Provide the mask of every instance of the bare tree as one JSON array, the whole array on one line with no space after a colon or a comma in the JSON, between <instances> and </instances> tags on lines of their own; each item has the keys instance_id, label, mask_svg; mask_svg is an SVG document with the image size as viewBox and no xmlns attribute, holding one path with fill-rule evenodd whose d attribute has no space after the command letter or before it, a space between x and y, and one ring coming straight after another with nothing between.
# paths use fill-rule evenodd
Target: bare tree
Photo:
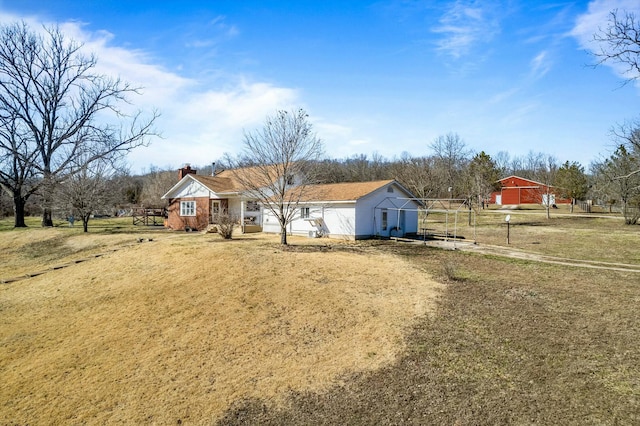
<instances>
[{"instance_id":1,"label":"bare tree","mask_svg":"<svg viewBox=\"0 0 640 426\"><path fill-rule=\"evenodd\" d=\"M554 200L555 195L552 190L559 168L557 159L553 155L536 154L530 153L530 157L538 159L536 168L535 179L544 185L540 195L542 200L542 202L546 209L546 215L547 219L550 219L550 209L555 205ZM534 167L534 163L530 163L530 167Z\"/></svg>"},{"instance_id":2,"label":"bare tree","mask_svg":"<svg viewBox=\"0 0 640 426\"><path fill-rule=\"evenodd\" d=\"M110 208L114 204L116 195L110 186L111 180L118 170L109 161L103 160L87 162L81 156L77 165L57 186L53 193L56 205L61 212L81 219L84 232L88 232L88 224L91 216L99 211Z\"/></svg>"},{"instance_id":3,"label":"bare tree","mask_svg":"<svg viewBox=\"0 0 640 426\"><path fill-rule=\"evenodd\" d=\"M13 157L33 180L28 189L21 188L23 198L39 191L44 203L42 225L52 226L51 208L52 190L61 178L75 168L81 155L87 163L124 154L137 147L146 144L149 136L154 134L153 125L158 113L145 118L140 111L128 116L120 105L128 103L127 96L138 93L138 89L119 80L95 73L96 57L82 54L82 45L67 39L58 27L46 28L42 34L32 31L24 22L0 26L0 125L2 129L1 157ZM0 165L13 183L14 193L21 176L9 167L10 159ZM20 200L16 200L16 226L24 226L24 218L20 218Z\"/></svg>"},{"instance_id":4,"label":"bare tree","mask_svg":"<svg viewBox=\"0 0 640 426\"><path fill-rule=\"evenodd\" d=\"M28 199L37 191L38 186L33 165L38 153L34 146L29 144L24 130L20 128L16 114L0 110L0 189L12 199L14 208L14 227L25 227L25 206Z\"/></svg>"},{"instance_id":5,"label":"bare tree","mask_svg":"<svg viewBox=\"0 0 640 426\"><path fill-rule=\"evenodd\" d=\"M634 13L624 10L614 9L609 13L609 17L606 28L600 30L594 35L593 39L599 45L599 49L593 54L599 59L597 65L606 63L619 64L625 67L623 73L627 82L640 79L640 23Z\"/></svg>"},{"instance_id":6,"label":"bare tree","mask_svg":"<svg viewBox=\"0 0 640 426\"><path fill-rule=\"evenodd\" d=\"M640 120L629 120L615 127L611 130L611 134L616 141L618 146L621 144L625 145L628 151L640 153Z\"/></svg>"},{"instance_id":7,"label":"bare tree","mask_svg":"<svg viewBox=\"0 0 640 426\"><path fill-rule=\"evenodd\" d=\"M501 177L507 177L508 175L512 175L510 166L511 160L510 154L506 151L499 151L493 159L496 167L499 171Z\"/></svg>"},{"instance_id":8,"label":"bare tree","mask_svg":"<svg viewBox=\"0 0 640 426\"><path fill-rule=\"evenodd\" d=\"M434 153L435 162L434 167L436 172L434 177L437 177L436 187L439 192L437 196L452 196L465 195L461 187L461 177L468 164L469 158L471 152L458 134L450 133L445 136L438 136L430 146Z\"/></svg>"},{"instance_id":9,"label":"bare tree","mask_svg":"<svg viewBox=\"0 0 640 426\"><path fill-rule=\"evenodd\" d=\"M417 197L421 199L425 199L433 196L436 189L434 183L434 157L411 157L407 154L401 157L399 161L394 164L392 171L395 178Z\"/></svg>"},{"instance_id":10,"label":"bare tree","mask_svg":"<svg viewBox=\"0 0 640 426\"><path fill-rule=\"evenodd\" d=\"M228 158L228 163L233 166L234 177L246 188L249 194L259 200L278 220L281 231L281 244L287 245L287 225L293 220L298 209L298 205L307 185L313 182L312 167L320 158L323 152L322 142L313 131L306 112L301 109L290 112L279 110L275 115L267 117L262 129L245 133L243 151L237 159Z\"/></svg>"},{"instance_id":11,"label":"bare tree","mask_svg":"<svg viewBox=\"0 0 640 426\"><path fill-rule=\"evenodd\" d=\"M6 192L2 191L0 191L0 218L4 218L9 216L13 214L13 205L12 201Z\"/></svg>"},{"instance_id":12,"label":"bare tree","mask_svg":"<svg viewBox=\"0 0 640 426\"><path fill-rule=\"evenodd\" d=\"M620 145L616 151L607 159L603 161L593 163L591 167L595 177L594 191L601 194L605 195L608 200L621 202L621 212L625 220L625 224L636 224L640 218L640 174L636 172L640 167L640 152L635 153L627 149L624 145Z\"/></svg>"},{"instance_id":13,"label":"bare tree","mask_svg":"<svg viewBox=\"0 0 640 426\"><path fill-rule=\"evenodd\" d=\"M515 156L510 160L509 167L509 175L514 175L519 176L525 178L532 179L534 172L533 170L527 170L524 165L524 157L520 156Z\"/></svg>"},{"instance_id":14,"label":"bare tree","mask_svg":"<svg viewBox=\"0 0 640 426\"><path fill-rule=\"evenodd\" d=\"M161 198L176 182L178 177L174 170L164 170L156 168L151 168L150 172L142 177L142 188L140 196L140 203L147 207L155 207L166 206L167 202L166 200L162 200Z\"/></svg>"},{"instance_id":15,"label":"bare tree","mask_svg":"<svg viewBox=\"0 0 640 426\"><path fill-rule=\"evenodd\" d=\"M344 159L325 159L317 163L315 168L315 172L318 182L327 183L372 181L377 180L389 179L394 175L397 163L386 159L377 153L375 153L370 157L364 154L355 155Z\"/></svg>"},{"instance_id":16,"label":"bare tree","mask_svg":"<svg viewBox=\"0 0 640 426\"><path fill-rule=\"evenodd\" d=\"M315 171L315 176L319 183L332 183L347 182L348 180L346 168L343 161L336 159L324 159L316 164Z\"/></svg>"}]
</instances>

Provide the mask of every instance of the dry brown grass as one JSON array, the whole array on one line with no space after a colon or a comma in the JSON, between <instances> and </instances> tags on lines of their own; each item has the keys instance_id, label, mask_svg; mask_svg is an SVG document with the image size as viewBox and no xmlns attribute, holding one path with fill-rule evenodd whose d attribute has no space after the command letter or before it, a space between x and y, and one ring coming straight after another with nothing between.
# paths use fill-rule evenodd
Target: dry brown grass
<instances>
[{"instance_id":1,"label":"dry brown grass","mask_svg":"<svg viewBox=\"0 0 640 426\"><path fill-rule=\"evenodd\" d=\"M152 232L119 225L83 236L70 229L11 231L0 225L0 244L5 237L27 249L6 250L1 255L27 270L103 251L105 256L0 287L0 418L5 423L208 423L218 419L220 424L532 424L640 424L640 322L637 310L640 297L637 272L586 268L468 252L436 250L427 246L381 241L352 243L292 238L293 247L283 250L274 237L253 234L227 242L216 235ZM558 216L548 220L537 211L530 215L512 214L512 247L570 258L640 264L637 247L638 227L627 227L617 220ZM481 214L477 228L479 245L505 245L503 214ZM472 240L471 228L460 234ZM67 247L50 253L46 248Z\"/></svg>"},{"instance_id":2,"label":"dry brown grass","mask_svg":"<svg viewBox=\"0 0 640 426\"><path fill-rule=\"evenodd\" d=\"M259 399L244 400L226 413L220 425L308 425L313 424L336 425L503 425L640 425L640 318L637 313L640 291L637 273L571 267L454 251L435 250L430 247L381 242L376 246L381 250L395 253L429 271L441 271L437 278L448 284L436 313L419 321L408 338L407 350L395 363L377 370L352 376L341 385L321 393L292 393L287 408L273 409Z\"/></svg>"},{"instance_id":3,"label":"dry brown grass","mask_svg":"<svg viewBox=\"0 0 640 426\"><path fill-rule=\"evenodd\" d=\"M343 243L309 249L284 251L275 243L278 237L251 236L224 242L217 235L179 234L157 237L152 241L132 245L132 235L77 235L66 229L34 229L0 232L6 257L12 264L3 263L2 275L15 275L114 246L121 248L102 257L0 286L0 417L3 423L175 423L179 420L205 424L217 418L236 400L256 397L277 405L291 391L322 391L350 373L373 370L392 363L405 347L405 333L416 320L432 310L441 286L408 262L395 255ZM67 252L52 257L35 242ZM293 240L294 244L318 244L318 240ZM30 255L28 250L40 250L41 256Z\"/></svg>"},{"instance_id":4,"label":"dry brown grass","mask_svg":"<svg viewBox=\"0 0 640 426\"><path fill-rule=\"evenodd\" d=\"M507 228L504 218L507 214L511 215L509 247L552 256L595 261L640 264L640 252L637 248L637 241L640 234L640 226L627 226L618 214L607 218L596 215L588 216L576 214L570 215L566 206L552 211L551 218L547 219L543 209L520 211L482 211L476 218L475 226L468 226L468 214L460 212L457 221L458 229L457 234L468 241L476 241L481 245L491 245L506 246ZM427 223L428 227L443 233L447 227L444 214L430 214ZM449 215L448 230L453 234L455 216Z\"/></svg>"}]
</instances>

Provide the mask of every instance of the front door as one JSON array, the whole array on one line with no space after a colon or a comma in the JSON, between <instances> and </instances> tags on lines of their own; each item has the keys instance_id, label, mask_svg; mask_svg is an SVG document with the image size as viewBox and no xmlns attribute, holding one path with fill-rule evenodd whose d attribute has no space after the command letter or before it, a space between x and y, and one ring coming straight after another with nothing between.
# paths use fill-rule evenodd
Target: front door
<instances>
[{"instance_id":1,"label":"front door","mask_svg":"<svg viewBox=\"0 0 640 426\"><path fill-rule=\"evenodd\" d=\"M218 223L218 220L221 208L221 200L211 200L210 211L210 224L214 224Z\"/></svg>"}]
</instances>

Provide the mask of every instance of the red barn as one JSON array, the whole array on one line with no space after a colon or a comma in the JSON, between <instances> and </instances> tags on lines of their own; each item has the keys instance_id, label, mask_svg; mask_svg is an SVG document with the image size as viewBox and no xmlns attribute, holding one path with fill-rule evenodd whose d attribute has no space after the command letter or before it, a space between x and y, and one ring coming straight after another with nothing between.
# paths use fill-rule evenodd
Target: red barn
<instances>
[{"instance_id":1,"label":"red barn","mask_svg":"<svg viewBox=\"0 0 640 426\"><path fill-rule=\"evenodd\" d=\"M491 194L491 203L501 205L541 204L546 204L547 193L549 194L550 204L570 204L572 200L560 198L555 187L546 185L542 183L516 176L510 176L499 180L502 189Z\"/></svg>"}]
</instances>

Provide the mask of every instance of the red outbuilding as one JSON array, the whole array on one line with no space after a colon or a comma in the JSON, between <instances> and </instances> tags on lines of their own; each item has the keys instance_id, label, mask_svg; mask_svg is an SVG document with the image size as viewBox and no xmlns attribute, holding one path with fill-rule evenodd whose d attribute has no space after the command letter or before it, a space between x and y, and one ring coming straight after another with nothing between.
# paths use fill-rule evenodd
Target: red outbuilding
<instances>
[{"instance_id":1,"label":"red outbuilding","mask_svg":"<svg viewBox=\"0 0 640 426\"><path fill-rule=\"evenodd\" d=\"M493 204L504 205L539 204L546 205L547 196L550 200L550 204L570 204L572 200L560 198L559 193L555 187L546 185L539 182L515 176L509 176L498 181L501 186L501 190L492 193L490 202Z\"/></svg>"}]
</instances>

